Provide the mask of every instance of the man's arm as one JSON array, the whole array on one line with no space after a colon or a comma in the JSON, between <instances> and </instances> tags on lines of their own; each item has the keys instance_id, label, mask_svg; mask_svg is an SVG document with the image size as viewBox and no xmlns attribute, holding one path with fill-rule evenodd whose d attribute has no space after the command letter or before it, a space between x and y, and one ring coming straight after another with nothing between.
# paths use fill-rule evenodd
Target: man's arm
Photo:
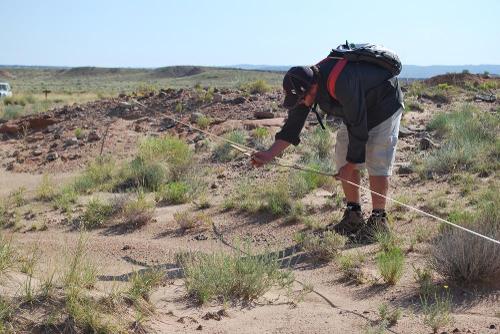
<instances>
[{"instance_id":1,"label":"man's arm","mask_svg":"<svg viewBox=\"0 0 500 334\"><path fill-rule=\"evenodd\" d=\"M290 144L297 145L301 142L299 137L308 115L310 108L305 106L300 106L289 111L287 120L281 130L281 131L276 134L274 143L268 150L259 152L252 155L252 164L257 167L259 167L269 162L284 151Z\"/></svg>"}]
</instances>

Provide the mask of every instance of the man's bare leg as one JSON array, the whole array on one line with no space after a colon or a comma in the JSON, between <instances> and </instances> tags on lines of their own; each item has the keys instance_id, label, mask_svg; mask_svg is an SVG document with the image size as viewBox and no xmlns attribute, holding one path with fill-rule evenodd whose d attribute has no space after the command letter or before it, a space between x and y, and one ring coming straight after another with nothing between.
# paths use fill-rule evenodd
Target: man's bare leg
<instances>
[{"instance_id":1,"label":"man's bare leg","mask_svg":"<svg viewBox=\"0 0 500 334\"><path fill-rule=\"evenodd\" d=\"M352 203L360 203L360 193L359 188L348 183L344 181L342 181L342 186L347 202ZM360 184L360 173L358 170L354 170L354 172L346 179L354 183L359 184Z\"/></svg>"},{"instance_id":2,"label":"man's bare leg","mask_svg":"<svg viewBox=\"0 0 500 334\"><path fill-rule=\"evenodd\" d=\"M370 188L372 190L385 196L387 196L389 185L389 176L369 176ZM372 203L373 209L385 209L386 203L386 199L373 193L372 194Z\"/></svg>"}]
</instances>

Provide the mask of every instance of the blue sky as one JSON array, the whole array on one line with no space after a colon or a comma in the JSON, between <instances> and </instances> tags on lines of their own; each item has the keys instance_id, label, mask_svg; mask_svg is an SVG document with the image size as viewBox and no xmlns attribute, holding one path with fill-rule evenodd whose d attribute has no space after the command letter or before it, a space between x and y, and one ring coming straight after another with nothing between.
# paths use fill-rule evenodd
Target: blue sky
<instances>
[{"instance_id":1,"label":"blue sky","mask_svg":"<svg viewBox=\"0 0 500 334\"><path fill-rule=\"evenodd\" d=\"M373 0L342 1L314 0L266 0L247 1L227 0L198 1L192 0L79 0L1 0L0 25L3 31L0 46L0 64L80 66L137 67L154 67L186 64L207 65L256 64L285 65L310 64L320 60L330 49L347 39L351 42L376 42L395 50L405 64L425 65L500 64L500 1L496 0L419 0L415 1Z\"/></svg>"}]
</instances>

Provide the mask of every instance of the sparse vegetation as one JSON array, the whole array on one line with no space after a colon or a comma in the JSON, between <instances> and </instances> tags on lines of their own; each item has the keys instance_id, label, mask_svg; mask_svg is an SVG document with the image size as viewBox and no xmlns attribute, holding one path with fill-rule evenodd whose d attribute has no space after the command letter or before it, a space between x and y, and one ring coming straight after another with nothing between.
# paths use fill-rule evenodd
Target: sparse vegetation
<instances>
[{"instance_id":1,"label":"sparse vegetation","mask_svg":"<svg viewBox=\"0 0 500 334\"><path fill-rule=\"evenodd\" d=\"M437 114L428 125L429 130L435 131L436 136L444 138L444 142L439 148L425 155L421 163L417 161L416 169L424 178L434 173L439 174L453 173L461 171L480 172L488 174L498 169L498 159L499 153L498 149L500 140L497 135L500 125L498 117L492 114L480 112L471 105L465 105L461 110L447 114Z\"/></svg>"},{"instance_id":2,"label":"sparse vegetation","mask_svg":"<svg viewBox=\"0 0 500 334\"><path fill-rule=\"evenodd\" d=\"M395 247L387 251L384 251L379 253L376 258L377 262L378 269L381 275L385 282L391 285L395 285L399 280L403 274L404 266L404 253L399 247Z\"/></svg>"},{"instance_id":3,"label":"sparse vegetation","mask_svg":"<svg viewBox=\"0 0 500 334\"><path fill-rule=\"evenodd\" d=\"M396 325L399 319L401 318L402 312L400 308L393 308L391 309L388 304L384 303L380 305L378 309L381 322L385 322L389 325L387 326L392 326Z\"/></svg>"},{"instance_id":4,"label":"sparse vegetation","mask_svg":"<svg viewBox=\"0 0 500 334\"><path fill-rule=\"evenodd\" d=\"M432 257L431 263L435 271L447 278L453 280L469 282L495 280L500 274L500 248L493 243L461 230L454 228L444 227L435 241L431 250ZM456 222L484 235L489 236L497 240L500 239L500 201L496 195L492 196L488 191L482 194L482 200L477 212L473 215L462 215L456 217Z\"/></svg>"},{"instance_id":5,"label":"sparse vegetation","mask_svg":"<svg viewBox=\"0 0 500 334\"><path fill-rule=\"evenodd\" d=\"M341 270L345 279L356 282L357 284L361 284L365 283L366 279L365 275L362 270L362 267L366 260L364 255L359 252L355 254L349 254L343 255L338 258L338 262Z\"/></svg>"},{"instance_id":6,"label":"sparse vegetation","mask_svg":"<svg viewBox=\"0 0 500 334\"><path fill-rule=\"evenodd\" d=\"M451 323L453 319L451 315L451 296L447 290L448 286L445 286L445 291L444 295L442 295L435 293L433 297L425 296L421 296L421 302L422 310L424 314L424 323L433 329L433 333L437 333L439 329Z\"/></svg>"},{"instance_id":7,"label":"sparse vegetation","mask_svg":"<svg viewBox=\"0 0 500 334\"><path fill-rule=\"evenodd\" d=\"M43 177L41 182L37 189L36 194L36 199L42 201L51 201L56 197L57 193L54 185L53 182L47 174L46 173Z\"/></svg>"},{"instance_id":8,"label":"sparse vegetation","mask_svg":"<svg viewBox=\"0 0 500 334\"><path fill-rule=\"evenodd\" d=\"M220 162L226 162L231 160L235 158L240 152L234 149L230 143L226 142L221 142L214 148L213 153L213 160ZM239 130L235 130L224 136L229 140L237 144L244 145L246 142L246 135L243 131Z\"/></svg>"},{"instance_id":9,"label":"sparse vegetation","mask_svg":"<svg viewBox=\"0 0 500 334\"><path fill-rule=\"evenodd\" d=\"M251 94L263 94L269 91L271 88L267 82L263 80L257 80L255 81L242 86L243 89Z\"/></svg>"},{"instance_id":10,"label":"sparse vegetation","mask_svg":"<svg viewBox=\"0 0 500 334\"><path fill-rule=\"evenodd\" d=\"M81 223L84 228L90 229L102 227L105 222L114 214L114 210L113 206L109 203L107 203L102 200L98 198L92 198L88 203L83 214L81 218Z\"/></svg>"},{"instance_id":11,"label":"sparse vegetation","mask_svg":"<svg viewBox=\"0 0 500 334\"><path fill-rule=\"evenodd\" d=\"M190 230L195 228L200 229L205 229L209 227L212 223L211 218L207 215L201 212L182 211L184 212L179 212L174 214L174 218L177 223L181 229L181 230L185 231L186 230Z\"/></svg>"},{"instance_id":12,"label":"sparse vegetation","mask_svg":"<svg viewBox=\"0 0 500 334\"><path fill-rule=\"evenodd\" d=\"M296 239L304 250L305 251L310 254L310 256L316 259L324 261L329 261L336 258L341 250L345 245L347 241L346 237L336 233L332 231L325 231L321 236L316 234L308 233L304 233L296 238Z\"/></svg>"},{"instance_id":13,"label":"sparse vegetation","mask_svg":"<svg viewBox=\"0 0 500 334\"><path fill-rule=\"evenodd\" d=\"M188 294L201 304L214 300L228 301L233 300L253 301L275 286L284 288L290 286L293 280L293 274L288 271L281 271L275 257L268 255L251 256L253 255L216 253L210 254L197 254L180 255L180 260L185 272L185 282Z\"/></svg>"}]
</instances>

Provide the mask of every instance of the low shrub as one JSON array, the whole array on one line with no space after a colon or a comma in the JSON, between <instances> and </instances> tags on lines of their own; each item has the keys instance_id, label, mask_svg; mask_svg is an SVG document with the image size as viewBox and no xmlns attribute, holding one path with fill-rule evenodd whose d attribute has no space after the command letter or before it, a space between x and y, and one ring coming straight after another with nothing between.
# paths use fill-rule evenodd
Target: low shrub
<instances>
[{"instance_id":1,"label":"low shrub","mask_svg":"<svg viewBox=\"0 0 500 334\"><path fill-rule=\"evenodd\" d=\"M267 82L263 80L257 80L255 81L247 84L243 86L243 89L251 94L263 94L269 91L270 91L271 88Z\"/></svg>"},{"instance_id":2,"label":"low shrub","mask_svg":"<svg viewBox=\"0 0 500 334\"><path fill-rule=\"evenodd\" d=\"M401 277L403 273L404 267L404 253L400 248L396 247L385 252L381 252L378 254L376 259L379 272L386 283L393 285L397 283Z\"/></svg>"},{"instance_id":3,"label":"low shrub","mask_svg":"<svg viewBox=\"0 0 500 334\"><path fill-rule=\"evenodd\" d=\"M57 196L57 192L53 183L53 182L48 175L44 175L41 182L36 191L36 199L42 201L51 201Z\"/></svg>"},{"instance_id":4,"label":"low shrub","mask_svg":"<svg viewBox=\"0 0 500 334\"><path fill-rule=\"evenodd\" d=\"M91 229L95 228L102 227L105 222L116 212L112 205L101 200L97 198L92 198L87 204L84 212L82 216L80 217L81 223L84 228Z\"/></svg>"},{"instance_id":5,"label":"low shrub","mask_svg":"<svg viewBox=\"0 0 500 334\"><path fill-rule=\"evenodd\" d=\"M324 261L329 261L337 257L340 251L345 245L347 241L347 237L343 236L332 231L326 231L321 235L309 233L304 233L302 237L299 237L300 244L302 248L314 258Z\"/></svg>"},{"instance_id":6,"label":"low shrub","mask_svg":"<svg viewBox=\"0 0 500 334\"><path fill-rule=\"evenodd\" d=\"M113 180L113 175L115 167L115 163L112 159L105 157L100 157L95 160L89 163L83 173L78 177L77 177L72 186L75 191L80 194L83 193L89 193L96 190L107 190L110 188L110 184Z\"/></svg>"},{"instance_id":7,"label":"low shrub","mask_svg":"<svg viewBox=\"0 0 500 334\"><path fill-rule=\"evenodd\" d=\"M431 253L431 264L434 270L443 276L449 279L464 282L472 282L494 280L500 276L500 247L489 241L457 228L453 228L446 226L437 237L432 244ZM479 233L500 240L500 201L497 197L490 202L483 202L481 208L473 216L467 215L462 216L462 219L457 219L457 223Z\"/></svg>"},{"instance_id":8,"label":"low shrub","mask_svg":"<svg viewBox=\"0 0 500 334\"><path fill-rule=\"evenodd\" d=\"M161 185L159 189L156 193L156 201L160 203L171 204L182 204L188 202L190 198L191 189L189 184L185 182L181 181L172 182L167 184Z\"/></svg>"},{"instance_id":9,"label":"low shrub","mask_svg":"<svg viewBox=\"0 0 500 334\"><path fill-rule=\"evenodd\" d=\"M174 214L174 219L179 226L181 230L186 231L184 230L199 229L205 229L211 225L212 221L210 217L204 213L200 212L182 211L184 212L178 212Z\"/></svg>"},{"instance_id":10,"label":"low shrub","mask_svg":"<svg viewBox=\"0 0 500 334\"><path fill-rule=\"evenodd\" d=\"M227 162L233 159L241 153L237 150L233 148L231 144L227 142L222 142L216 146L213 151L212 154L213 159L218 162ZM246 143L246 137L245 132L239 130L235 130L225 135L227 139L238 144L243 145Z\"/></svg>"},{"instance_id":11,"label":"low shrub","mask_svg":"<svg viewBox=\"0 0 500 334\"><path fill-rule=\"evenodd\" d=\"M201 304L214 300L228 301L233 300L251 301L260 297L275 286L283 288L290 287L293 281L293 274L289 271L281 271L276 257L266 254L257 256L238 254L229 254L220 252L211 254L189 254L181 256L180 260L185 274L185 283L188 294Z\"/></svg>"},{"instance_id":12,"label":"low shrub","mask_svg":"<svg viewBox=\"0 0 500 334\"><path fill-rule=\"evenodd\" d=\"M123 219L123 223L130 226L136 227L140 227L145 225L153 219L154 213L154 203L146 199L146 197L141 193L139 193L137 199L126 202L123 206L121 210L121 215ZM114 210L117 211L116 207Z\"/></svg>"},{"instance_id":13,"label":"low shrub","mask_svg":"<svg viewBox=\"0 0 500 334\"><path fill-rule=\"evenodd\" d=\"M349 254L343 255L338 258L338 262L344 278L350 281L353 281L359 284L363 284L366 280L365 275L362 270L362 267L366 260L364 255L359 252L355 254Z\"/></svg>"},{"instance_id":14,"label":"low shrub","mask_svg":"<svg viewBox=\"0 0 500 334\"><path fill-rule=\"evenodd\" d=\"M433 331L433 333L437 333L439 329L450 324L453 319L451 315L451 297L447 289L449 287L445 286L446 291L444 295L435 293L433 297L427 296L421 296L421 302L422 310L424 314L424 324L428 325Z\"/></svg>"}]
</instances>

